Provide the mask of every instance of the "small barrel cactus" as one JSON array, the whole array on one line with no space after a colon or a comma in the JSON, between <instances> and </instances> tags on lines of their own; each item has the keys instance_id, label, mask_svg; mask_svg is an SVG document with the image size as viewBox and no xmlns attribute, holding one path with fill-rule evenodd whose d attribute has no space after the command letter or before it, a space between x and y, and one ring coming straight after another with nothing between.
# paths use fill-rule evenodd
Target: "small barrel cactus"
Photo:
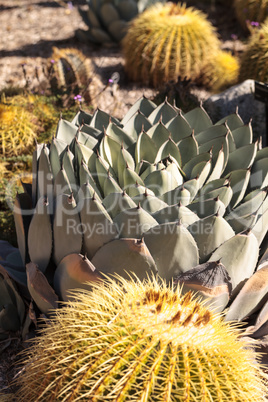
<instances>
[{"instance_id":1,"label":"small barrel cactus","mask_svg":"<svg viewBox=\"0 0 268 402\"><path fill-rule=\"evenodd\" d=\"M50 83L51 91L57 93L61 93L67 96L66 104L69 101L68 96L82 93L82 97L87 103L91 103L94 107L98 106L95 104L94 95L98 92L100 92L103 86L97 77L90 59L89 59L80 51L74 48L61 48L53 47L53 51L52 55L49 59L47 65L48 78Z\"/></svg>"},{"instance_id":2,"label":"small barrel cactus","mask_svg":"<svg viewBox=\"0 0 268 402\"><path fill-rule=\"evenodd\" d=\"M36 135L36 126L34 123L34 118L26 107L21 104L11 103L5 98L3 97L0 104L0 154L4 156L18 155L24 152L33 146Z\"/></svg>"},{"instance_id":3,"label":"small barrel cactus","mask_svg":"<svg viewBox=\"0 0 268 402\"><path fill-rule=\"evenodd\" d=\"M264 21L268 15L268 0L234 0L234 8L237 19L243 28L248 32L250 25L255 26L255 25Z\"/></svg>"},{"instance_id":4,"label":"small barrel cactus","mask_svg":"<svg viewBox=\"0 0 268 402\"><path fill-rule=\"evenodd\" d=\"M177 81L178 77L187 77L194 81L200 79L204 66L208 64L219 51L220 43L214 28L201 11L181 4L176 4L168 3L164 5L160 4L151 7L132 22L126 36L123 41L123 50L125 58L125 69L130 79L137 81L141 81L146 84L151 84L156 87L165 82L172 80Z\"/></svg>"},{"instance_id":5,"label":"small barrel cactus","mask_svg":"<svg viewBox=\"0 0 268 402\"><path fill-rule=\"evenodd\" d=\"M254 79L263 82L268 82L268 20L262 24L259 30L255 31L252 35L250 39L246 50L243 55L241 60L240 75L239 79L242 81L246 79Z\"/></svg>"},{"instance_id":6,"label":"small barrel cactus","mask_svg":"<svg viewBox=\"0 0 268 402\"><path fill-rule=\"evenodd\" d=\"M173 291L155 280L138 283L117 278L106 282L106 286L96 285L92 293L87 291L73 292L74 300L56 312L56 316L41 330L41 336L35 339L25 358L23 370L18 379L19 388L15 400L32 402L43 401L148 401L178 402L183 401L264 401L265 388L259 363L254 361L256 357L245 341L239 339L240 333L234 326L223 322L221 317L210 312L200 303L192 298L191 291L182 296L179 288Z\"/></svg>"},{"instance_id":7,"label":"small barrel cactus","mask_svg":"<svg viewBox=\"0 0 268 402\"><path fill-rule=\"evenodd\" d=\"M221 90L229 86L236 84L238 79L239 71L239 62L236 57L232 56L231 52L223 51L219 51L217 55L204 67L203 71L203 75L201 80L204 85L209 88L214 92Z\"/></svg>"}]
</instances>

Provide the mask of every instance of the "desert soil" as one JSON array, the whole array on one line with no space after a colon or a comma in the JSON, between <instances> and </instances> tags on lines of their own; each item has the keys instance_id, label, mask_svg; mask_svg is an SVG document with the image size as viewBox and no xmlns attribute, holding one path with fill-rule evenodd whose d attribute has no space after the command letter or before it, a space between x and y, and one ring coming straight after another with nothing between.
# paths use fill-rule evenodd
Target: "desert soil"
<instances>
[{"instance_id":1,"label":"desert soil","mask_svg":"<svg viewBox=\"0 0 268 402\"><path fill-rule=\"evenodd\" d=\"M78 11L78 7L86 8L86 0L74 0L70 2L62 0L0 0L0 90L7 87L24 87L26 83L22 67L24 65L30 88L35 89L40 85L35 76L36 68L42 81L42 67L52 56L53 47L75 47L82 51L91 62L94 68L93 73L93 82L96 88L94 100L94 107L98 106L119 118L123 117L130 106L139 98L144 95L152 99L156 94L156 90L128 82L124 69L124 61L119 47L109 48L100 47L87 43L81 43L75 36L75 30L80 29L87 29ZM217 26L220 36L223 41L223 48L239 53L243 48L243 43L240 39L243 35L230 8L222 6L216 11L207 3L195 1L188 1L187 4L198 6L207 12L212 23ZM116 92L110 88L105 89L109 79L115 72L119 74L120 78ZM200 99L205 100L210 94L201 88L197 92ZM233 35L237 36L237 40L232 39Z\"/></svg>"}]
</instances>

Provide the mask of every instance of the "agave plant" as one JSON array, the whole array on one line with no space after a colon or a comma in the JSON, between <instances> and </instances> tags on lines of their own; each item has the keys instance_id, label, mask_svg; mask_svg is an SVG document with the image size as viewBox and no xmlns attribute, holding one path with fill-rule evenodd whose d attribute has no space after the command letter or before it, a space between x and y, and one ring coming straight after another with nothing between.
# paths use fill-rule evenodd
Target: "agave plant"
<instances>
[{"instance_id":1,"label":"agave plant","mask_svg":"<svg viewBox=\"0 0 268 402\"><path fill-rule=\"evenodd\" d=\"M33 155L33 185L25 187L25 192L17 195L14 207L14 215L21 258L22 262L5 269L33 299L41 310L46 313L57 304L57 300L67 300L69 290L87 281L86 287L102 278L102 274L117 274L127 278L132 271L141 280L157 273L166 281L182 282L206 298L206 303L219 311L231 305L227 317L243 320L257 310L263 309L253 323L258 328L267 325L267 290L268 164L268 148L260 149L258 141L254 142L250 123L244 124L237 111L214 124L201 105L186 114L166 101L158 106L146 98L141 98L130 109L121 122L98 108L92 116L81 109L71 122L60 119L55 137L50 145L39 144ZM236 308L240 300L244 308Z\"/></svg>"},{"instance_id":2,"label":"agave plant","mask_svg":"<svg viewBox=\"0 0 268 402\"><path fill-rule=\"evenodd\" d=\"M89 28L88 31L77 30L77 35L84 40L99 44L110 45L121 41L127 32L128 23L147 7L157 1L153 0L87 0L88 6L88 10L78 9L84 21Z\"/></svg>"}]
</instances>

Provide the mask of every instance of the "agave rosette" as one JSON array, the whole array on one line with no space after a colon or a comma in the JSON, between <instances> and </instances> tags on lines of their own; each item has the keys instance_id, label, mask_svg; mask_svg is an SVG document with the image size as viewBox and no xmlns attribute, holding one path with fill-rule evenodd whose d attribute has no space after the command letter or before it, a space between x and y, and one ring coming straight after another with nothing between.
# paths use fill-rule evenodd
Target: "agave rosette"
<instances>
[{"instance_id":1,"label":"agave rosette","mask_svg":"<svg viewBox=\"0 0 268 402\"><path fill-rule=\"evenodd\" d=\"M127 278L133 271L141 280L157 272L163 279L174 284L183 282L186 290L192 289L205 299L208 304L218 311L230 306L226 318L233 320L245 320L255 312L261 311L253 323L255 330L267 331L267 296L268 280L267 247L268 207L267 187L268 183L268 148L260 149L259 142L254 142L250 123L245 125L237 112L213 124L202 105L185 114L180 110L166 101L158 106L144 97L135 103L120 122L98 108L92 115L80 110L71 122L61 119L51 145L39 144L33 156L33 184L16 197L14 214L21 258L27 269L16 266L7 267L10 276L27 289L39 308L46 313L54 306L58 298L67 300L68 290L102 278L102 274L117 274Z\"/></svg>"},{"instance_id":2,"label":"agave rosette","mask_svg":"<svg viewBox=\"0 0 268 402\"><path fill-rule=\"evenodd\" d=\"M166 1L164 0L87 0L88 8L86 9L79 8L80 15L85 23L90 29L87 31L77 30L78 36L85 40L89 40L94 43L108 45L108 46L121 41L125 35L127 31L129 21L130 21L146 8L157 1Z\"/></svg>"}]
</instances>

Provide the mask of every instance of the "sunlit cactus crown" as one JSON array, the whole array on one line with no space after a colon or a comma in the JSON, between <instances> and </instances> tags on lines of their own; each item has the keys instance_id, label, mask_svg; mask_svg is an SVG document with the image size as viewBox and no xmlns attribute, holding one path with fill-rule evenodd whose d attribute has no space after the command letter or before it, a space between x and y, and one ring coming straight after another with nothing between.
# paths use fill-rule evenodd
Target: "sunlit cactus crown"
<instances>
[{"instance_id":1,"label":"sunlit cactus crown","mask_svg":"<svg viewBox=\"0 0 268 402\"><path fill-rule=\"evenodd\" d=\"M268 16L268 0L233 0L233 4L236 16L237 19L241 25L245 30L250 30L250 26L254 27L256 23L260 23L264 21Z\"/></svg>"},{"instance_id":2,"label":"sunlit cactus crown","mask_svg":"<svg viewBox=\"0 0 268 402\"><path fill-rule=\"evenodd\" d=\"M241 60L240 77L239 77L241 81L247 79L254 79L263 82L268 82L268 18L252 35L248 42L247 47L243 55ZM268 7L268 1L267 3L267 9Z\"/></svg>"},{"instance_id":3,"label":"sunlit cactus crown","mask_svg":"<svg viewBox=\"0 0 268 402\"><path fill-rule=\"evenodd\" d=\"M117 274L128 279L128 272L134 272L141 280L157 273L166 281L181 282L197 292L220 312L233 301L226 318L242 320L263 308L253 323L255 330L266 331L267 311L266 295L268 278L267 257L268 199L267 195L268 175L268 148L260 149L260 143L254 140L250 123L244 124L237 111L213 125L202 105L186 113L166 101L158 106L144 97L135 103L120 122L98 108L93 115L80 110L71 122L60 119L55 137L49 145L39 144L33 156L33 186L25 185L25 192L16 196L14 214L22 268L7 266L7 271L34 300L41 311L47 313L51 307L57 306L57 299L67 300L69 288L85 287L82 283L100 281L102 274Z\"/></svg>"},{"instance_id":4,"label":"sunlit cactus crown","mask_svg":"<svg viewBox=\"0 0 268 402\"><path fill-rule=\"evenodd\" d=\"M171 80L177 81L178 76L189 78L194 81L200 78L203 69L207 64L220 50L220 43L216 33L215 29L200 10L190 7L186 8L185 4L178 3L177 5L169 2L165 4L158 4L151 7L134 20L133 20L123 41L123 50L125 58L125 69L130 78L135 81L140 81L154 86L158 86L162 83Z\"/></svg>"},{"instance_id":5,"label":"sunlit cactus crown","mask_svg":"<svg viewBox=\"0 0 268 402\"><path fill-rule=\"evenodd\" d=\"M55 317L41 330L41 336L35 339L24 361L24 369L18 380L19 389L16 396L18 401L99 401L180 401L208 400L215 401L264 401L265 387L262 381L260 368L251 349L245 349L246 343L239 339L239 331L232 326L224 323L220 317L213 314L197 301L193 299L190 292L182 296L180 290L172 291L163 284L158 284L156 280L142 283L119 279L119 283L112 279L104 286L95 286L92 292L73 293L74 300L58 311Z\"/></svg>"},{"instance_id":6,"label":"sunlit cactus crown","mask_svg":"<svg viewBox=\"0 0 268 402\"><path fill-rule=\"evenodd\" d=\"M101 44L108 46L121 41L127 32L128 27L128 23L146 8L157 1L162 2L166 0L87 0L88 6L86 10L79 8L80 13L84 21L89 27L89 31L78 31L78 36L84 40L88 40L94 43Z\"/></svg>"}]
</instances>

